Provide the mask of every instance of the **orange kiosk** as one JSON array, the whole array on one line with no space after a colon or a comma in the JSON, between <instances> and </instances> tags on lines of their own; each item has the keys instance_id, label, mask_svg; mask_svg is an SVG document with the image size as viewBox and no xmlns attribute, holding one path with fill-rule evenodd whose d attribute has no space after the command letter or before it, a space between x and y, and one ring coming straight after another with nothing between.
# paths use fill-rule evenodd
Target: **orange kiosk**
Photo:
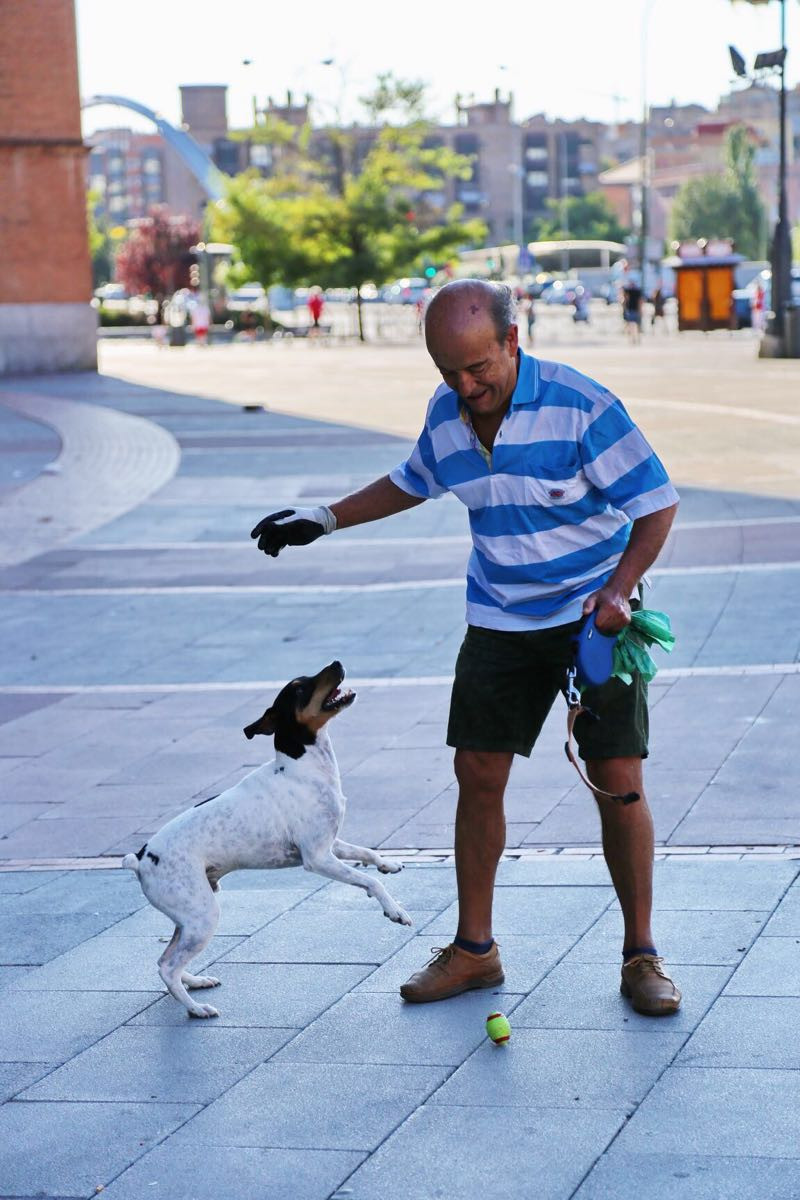
<instances>
[{"instance_id":1,"label":"orange kiosk","mask_svg":"<svg viewBox=\"0 0 800 1200\"><path fill-rule=\"evenodd\" d=\"M733 244L729 241L700 239L678 244L676 256L666 260L666 265L674 269L679 331L695 330L736 329L733 295L735 285L735 268L745 257L733 252Z\"/></svg>"}]
</instances>

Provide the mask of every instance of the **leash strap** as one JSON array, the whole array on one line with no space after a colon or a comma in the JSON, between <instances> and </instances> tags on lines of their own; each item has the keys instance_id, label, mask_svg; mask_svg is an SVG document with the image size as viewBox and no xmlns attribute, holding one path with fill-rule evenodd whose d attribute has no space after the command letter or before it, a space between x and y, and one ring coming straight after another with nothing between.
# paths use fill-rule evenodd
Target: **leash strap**
<instances>
[{"instance_id":1,"label":"leash strap","mask_svg":"<svg viewBox=\"0 0 800 1200\"><path fill-rule=\"evenodd\" d=\"M630 792L623 795L610 793L595 786L581 768L576 751L577 747L574 738L574 726L578 716L585 713L590 719L598 720L597 715L581 704L581 696L576 684L577 667L574 662L567 672L565 695L567 706L567 740L564 747L567 758L574 767L585 786L598 798L603 797L624 805L630 804L639 800L640 796L638 792Z\"/></svg>"}]
</instances>

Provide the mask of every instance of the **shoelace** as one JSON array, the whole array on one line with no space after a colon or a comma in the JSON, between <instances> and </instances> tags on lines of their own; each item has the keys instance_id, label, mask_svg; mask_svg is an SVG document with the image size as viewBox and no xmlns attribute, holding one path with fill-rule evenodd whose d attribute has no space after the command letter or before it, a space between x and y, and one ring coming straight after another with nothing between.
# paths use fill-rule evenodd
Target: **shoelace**
<instances>
[{"instance_id":1,"label":"shoelace","mask_svg":"<svg viewBox=\"0 0 800 1200\"><path fill-rule=\"evenodd\" d=\"M651 971L669 982L673 982L663 969L664 958L660 956L644 955L638 955L628 960L624 965L628 967L635 965L639 965L643 968Z\"/></svg>"},{"instance_id":2,"label":"shoelace","mask_svg":"<svg viewBox=\"0 0 800 1200\"><path fill-rule=\"evenodd\" d=\"M453 956L456 948L454 944L451 944L446 947L431 947L432 957L425 966L434 965L442 969L447 965Z\"/></svg>"}]
</instances>

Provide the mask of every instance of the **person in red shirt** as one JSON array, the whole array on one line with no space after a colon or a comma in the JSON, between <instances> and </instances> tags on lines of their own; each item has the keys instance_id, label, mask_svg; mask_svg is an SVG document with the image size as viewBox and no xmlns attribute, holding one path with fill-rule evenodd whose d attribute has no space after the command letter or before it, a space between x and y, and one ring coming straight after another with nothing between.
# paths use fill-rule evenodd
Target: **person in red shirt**
<instances>
[{"instance_id":1,"label":"person in red shirt","mask_svg":"<svg viewBox=\"0 0 800 1200\"><path fill-rule=\"evenodd\" d=\"M316 286L311 289L307 303L308 308L311 316L314 330L319 330L320 326L320 320L324 305L324 301L321 288Z\"/></svg>"}]
</instances>

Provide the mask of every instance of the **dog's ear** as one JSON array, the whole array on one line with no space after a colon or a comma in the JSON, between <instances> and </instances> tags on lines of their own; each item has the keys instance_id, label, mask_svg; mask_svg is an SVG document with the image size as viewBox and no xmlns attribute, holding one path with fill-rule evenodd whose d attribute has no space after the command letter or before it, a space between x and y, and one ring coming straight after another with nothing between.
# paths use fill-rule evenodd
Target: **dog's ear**
<instances>
[{"instance_id":1,"label":"dog's ear","mask_svg":"<svg viewBox=\"0 0 800 1200\"><path fill-rule=\"evenodd\" d=\"M257 734L272 736L275 731L275 723L273 710L271 707L257 720L245 727L243 731L246 737L250 740Z\"/></svg>"}]
</instances>

